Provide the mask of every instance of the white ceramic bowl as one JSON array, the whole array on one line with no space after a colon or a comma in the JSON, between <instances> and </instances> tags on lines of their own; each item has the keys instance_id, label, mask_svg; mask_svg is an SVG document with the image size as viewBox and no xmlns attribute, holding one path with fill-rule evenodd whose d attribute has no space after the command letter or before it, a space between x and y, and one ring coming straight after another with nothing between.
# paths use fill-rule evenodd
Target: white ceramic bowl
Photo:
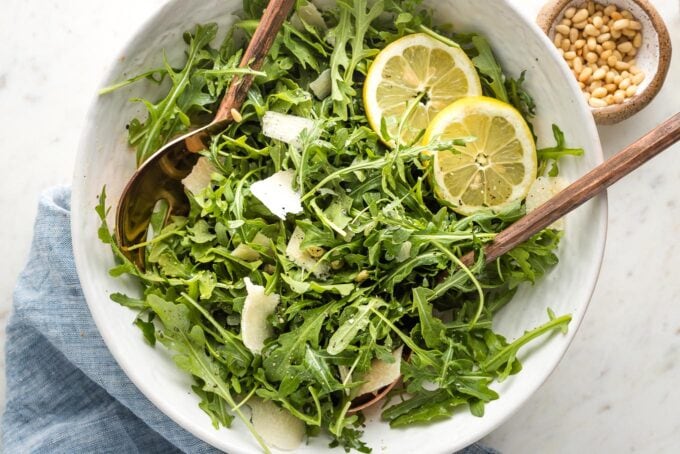
<instances>
[{"instance_id":1,"label":"white ceramic bowl","mask_svg":"<svg viewBox=\"0 0 680 454\"><path fill-rule=\"evenodd\" d=\"M149 83L140 83L96 99L90 113L80 148L74 177L72 227L74 250L80 280L93 317L105 342L120 365L137 387L162 411L193 434L218 448L233 454L260 451L245 429L237 422L232 429L215 430L206 415L197 406L198 399L190 392L191 378L175 366L169 354L159 345L154 350L144 342L141 333L131 324L136 314L110 301L109 295L114 292L135 293L138 289L131 280L111 278L107 272L114 262L110 250L97 239L98 220L94 210L102 186L106 185L110 204L114 207L124 184L134 171L134 155L126 145L125 123L141 113L140 107L127 101L134 96L154 97L160 89ZM450 453L483 437L512 415L546 379L564 354L585 312L599 272L606 235L606 198L602 195L568 216L566 234L560 250L561 263L535 286L522 288L512 302L497 317L496 328L512 339L547 320L546 309L551 308L558 314L572 313L573 319L568 334L543 339L522 352L523 370L503 383L494 386L502 398L488 405L484 418L472 417L465 409L449 420L426 426L393 431L374 414L368 416L365 439L375 450L394 453L428 452ZM587 149L585 157L567 159L560 166L563 174L572 181L602 161L601 149L592 116L584 103L576 83L547 37L505 0L432 0L438 21L454 24L458 30L480 31L489 39L504 67L514 76L527 69L527 85L539 108L535 124L540 146L552 145L551 124L556 123L563 129L570 144ZM166 49L171 62L182 57L181 33L196 23L214 21L224 24L231 22L241 1L214 0L196 1L173 0L163 7L113 59L114 64L104 84L109 84L161 64L161 50ZM327 450L328 440L320 436L298 451L304 453Z\"/></svg>"}]
</instances>

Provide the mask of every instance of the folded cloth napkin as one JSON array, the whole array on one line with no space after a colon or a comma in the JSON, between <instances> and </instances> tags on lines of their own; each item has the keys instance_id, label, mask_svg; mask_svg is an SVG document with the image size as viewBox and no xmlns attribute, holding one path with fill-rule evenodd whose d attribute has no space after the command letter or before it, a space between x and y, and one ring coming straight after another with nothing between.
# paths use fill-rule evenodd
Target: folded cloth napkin
<instances>
[{"instance_id":1,"label":"folded cloth napkin","mask_svg":"<svg viewBox=\"0 0 680 454\"><path fill-rule=\"evenodd\" d=\"M156 408L133 384L111 356L98 332L85 302L75 268L70 235L70 190L65 186L46 191L41 197L28 264L20 276L14 294L14 310L7 328L6 357L6 407L2 422L3 444L6 453L215 453L219 451L185 431ZM476 445L463 449L462 454L486 454L496 452Z\"/></svg>"}]
</instances>

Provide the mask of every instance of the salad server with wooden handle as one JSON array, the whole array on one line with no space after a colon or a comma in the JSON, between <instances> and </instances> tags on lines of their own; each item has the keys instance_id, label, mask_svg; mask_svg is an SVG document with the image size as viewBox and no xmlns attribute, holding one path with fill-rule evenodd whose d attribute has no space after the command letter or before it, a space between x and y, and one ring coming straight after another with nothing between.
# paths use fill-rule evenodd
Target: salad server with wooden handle
<instances>
[{"instance_id":1,"label":"salad server with wooden handle","mask_svg":"<svg viewBox=\"0 0 680 454\"><path fill-rule=\"evenodd\" d=\"M158 201L165 200L168 204L168 214L179 215L188 213L189 203L181 180L189 174L200 156L198 152L204 150L212 135L221 132L227 124L234 120L233 116L240 108L246 98L255 76L250 74L234 78L218 109L216 116L211 123L169 142L140 166L126 185L119 200L116 215L116 239L123 253L142 270L144 266L144 255L143 248L131 250L131 247L145 240L151 215ZM295 0L271 0L266 8L260 21L240 62L240 67L257 70L261 68L278 33L295 4Z\"/></svg>"},{"instance_id":2,"label":"salad server with wooden handle","mask_svg":"<svg viewBox=\"0 0 680 454\"><path fill-rule=\"evenodd\" d=\"M607 188L680 140L680 114L679 112L641 138L598 166L543 204L498 234L493 241L485 246L483 250L485 263L490 263L516 246L527 240L563 216L602 192ZM356 398L348 412L353 413L371 406L384 399L397 383L398 379L373 394ZM470 266L475 262L474 250L461 258L461 262L466 266Z\"/></svg>"}]
</instances>

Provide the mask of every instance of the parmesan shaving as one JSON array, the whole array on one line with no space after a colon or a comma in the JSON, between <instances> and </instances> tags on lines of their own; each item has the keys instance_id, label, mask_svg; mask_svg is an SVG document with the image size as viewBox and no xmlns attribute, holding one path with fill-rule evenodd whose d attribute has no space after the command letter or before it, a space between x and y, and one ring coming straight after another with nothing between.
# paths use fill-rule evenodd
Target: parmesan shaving
<instances>
[{"instance_id":1,"label":"parmesan shaving","mask_svg":"<svg viewBox=\"0 0 680 454\"><path fill-rule=\"evenodd\" d=\"M531 212L560 192L568 186L568 181L563 178L557 177L547 177L541 176L535 180L530 189L526 199L526 209L527 213ZM557 230L564 230L565 223L564 218L560 218L548 227Z\"/></svg>"},{"instance_id":2,"label":"parmesan shaving","mask_svg":"<svg viewBox=\"0 0 680 454\"><path fill-rule=\"evenodd\" d=\"M253 397L248 401L248 405L251 409L251 421L256 432L260 434L265 441L276 448L283 450L294 450L299 447L303 440L305 433L305 427L304 422L294 416L288 411L280 407L270 400L266 401L258 397Z\"/></svg>"},{"instance_id":3,"label":"parmesan shaving","mask_svg":"<svg viewBox=\"0 0 680 454\"><path fill-rule=\"evenodd\" d=\"M250 188L252 194L266 206L270 211L281 219L285 219L287 214L297 214L302 212L301 195L297 192L293 190L292 185L294 174L294 170L287 170L275 173L271 176L265 179L252 184Z\"/></svg>"},{"instance_id":4,"label":"parmesan shaving","mask_svg":"<svg viewBox=\"0 0 680 454\"><path fill-rule=\"evenodd\" d=\"M211 184L211 177L212 173L216 172L216 169L208 159L204 157L200 157L190 173L182 181L185 188L193 194L197 194L207 187Z\"/></svg>"},{"instance_id":5,"label":"parmesan shaving","mask_svg":"<svg viewBox=\"0 0 680 454\"><path fill-rule=\"evenodd\" d=\"M244 278L247 294L241 316L241 334L244 345L254 353L259 354L264 346L264 341L273 334L272 328L267 319L274 311L279 302L280 298L278 294L265 295L265 287L253 284L249 278Z\"/></svg>"},{"instance_id":6,"label":"parmesan shaving","mask_svg":"<svg viewBox=\"0 0 680 454\"><path fill-rule=\"evenodd\" d=\"M331 94L332 88L331 72L330 69L327 69L320 73L320 74L314 81L309 84L310 89L319 100L322 100L326 98Z\"/></svg>"},{"instance_id":7,"label":"parmesan shaving","mask_svg":"<svg viewBox=\"0 0 680 454\"><path fill-rule=\"evenodd\" d=\"M292 234L286 249L286 254L289 259L305 270L312 273L318 278L322 278L328 275L330 270L330 265L324 262L320 262L306 251L300 248L305 236L303 231L298 227L296 227Z\"/></svg>"},{"instance_id":8,"label":"parmesan shaving","mask_svg":"<svg viewBox=\"0 0 680 454\"><path fill-rule=\"evenodd\" d=\"M267 137L284 142L299 149L302 145L300 138L303 131L311 131L314 126L314 121L307 118L291 115L284 114L272 111L266 111L262 119L262 133Z\"/></svg>"},{"instance_id":9,"label":"parmesan shaving","mask_svg":"<svg viewBox=\"0 0 680 454\"><path fill-rule=\"evenodd\" d=\"M370 370L362 377L363 384L358 388L357 395L361 395L374 392L392 383L400 377L400 370L403 347L403 345L392 352L395 362L388 363L379 359L373 359Z\"/></svg>"}]
</instances>

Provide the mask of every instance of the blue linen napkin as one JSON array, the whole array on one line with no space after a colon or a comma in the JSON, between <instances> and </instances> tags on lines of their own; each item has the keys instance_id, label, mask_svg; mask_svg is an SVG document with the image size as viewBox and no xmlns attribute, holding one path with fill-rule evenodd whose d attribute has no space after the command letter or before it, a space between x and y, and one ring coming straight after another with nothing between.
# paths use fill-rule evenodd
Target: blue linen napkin
<instances>
[{"instance_id":1,"label":"blue linen napkin","mask_svg":"<svg viewBox=\"0 0 680 454\"><path fill-rule=\"evenodd\" d=\"M191 435L158 410L130 381L111 355L99 334L85 302L75 268L70 235L70 188L58 187L47 191L41 196L29 260L15 288L13 313L7 328L6 355L6 409L1 423L5 453L219 453L216 449ZM496 451L473 444L458 454L492 454Z\"/></svg>"}]
</instances>

